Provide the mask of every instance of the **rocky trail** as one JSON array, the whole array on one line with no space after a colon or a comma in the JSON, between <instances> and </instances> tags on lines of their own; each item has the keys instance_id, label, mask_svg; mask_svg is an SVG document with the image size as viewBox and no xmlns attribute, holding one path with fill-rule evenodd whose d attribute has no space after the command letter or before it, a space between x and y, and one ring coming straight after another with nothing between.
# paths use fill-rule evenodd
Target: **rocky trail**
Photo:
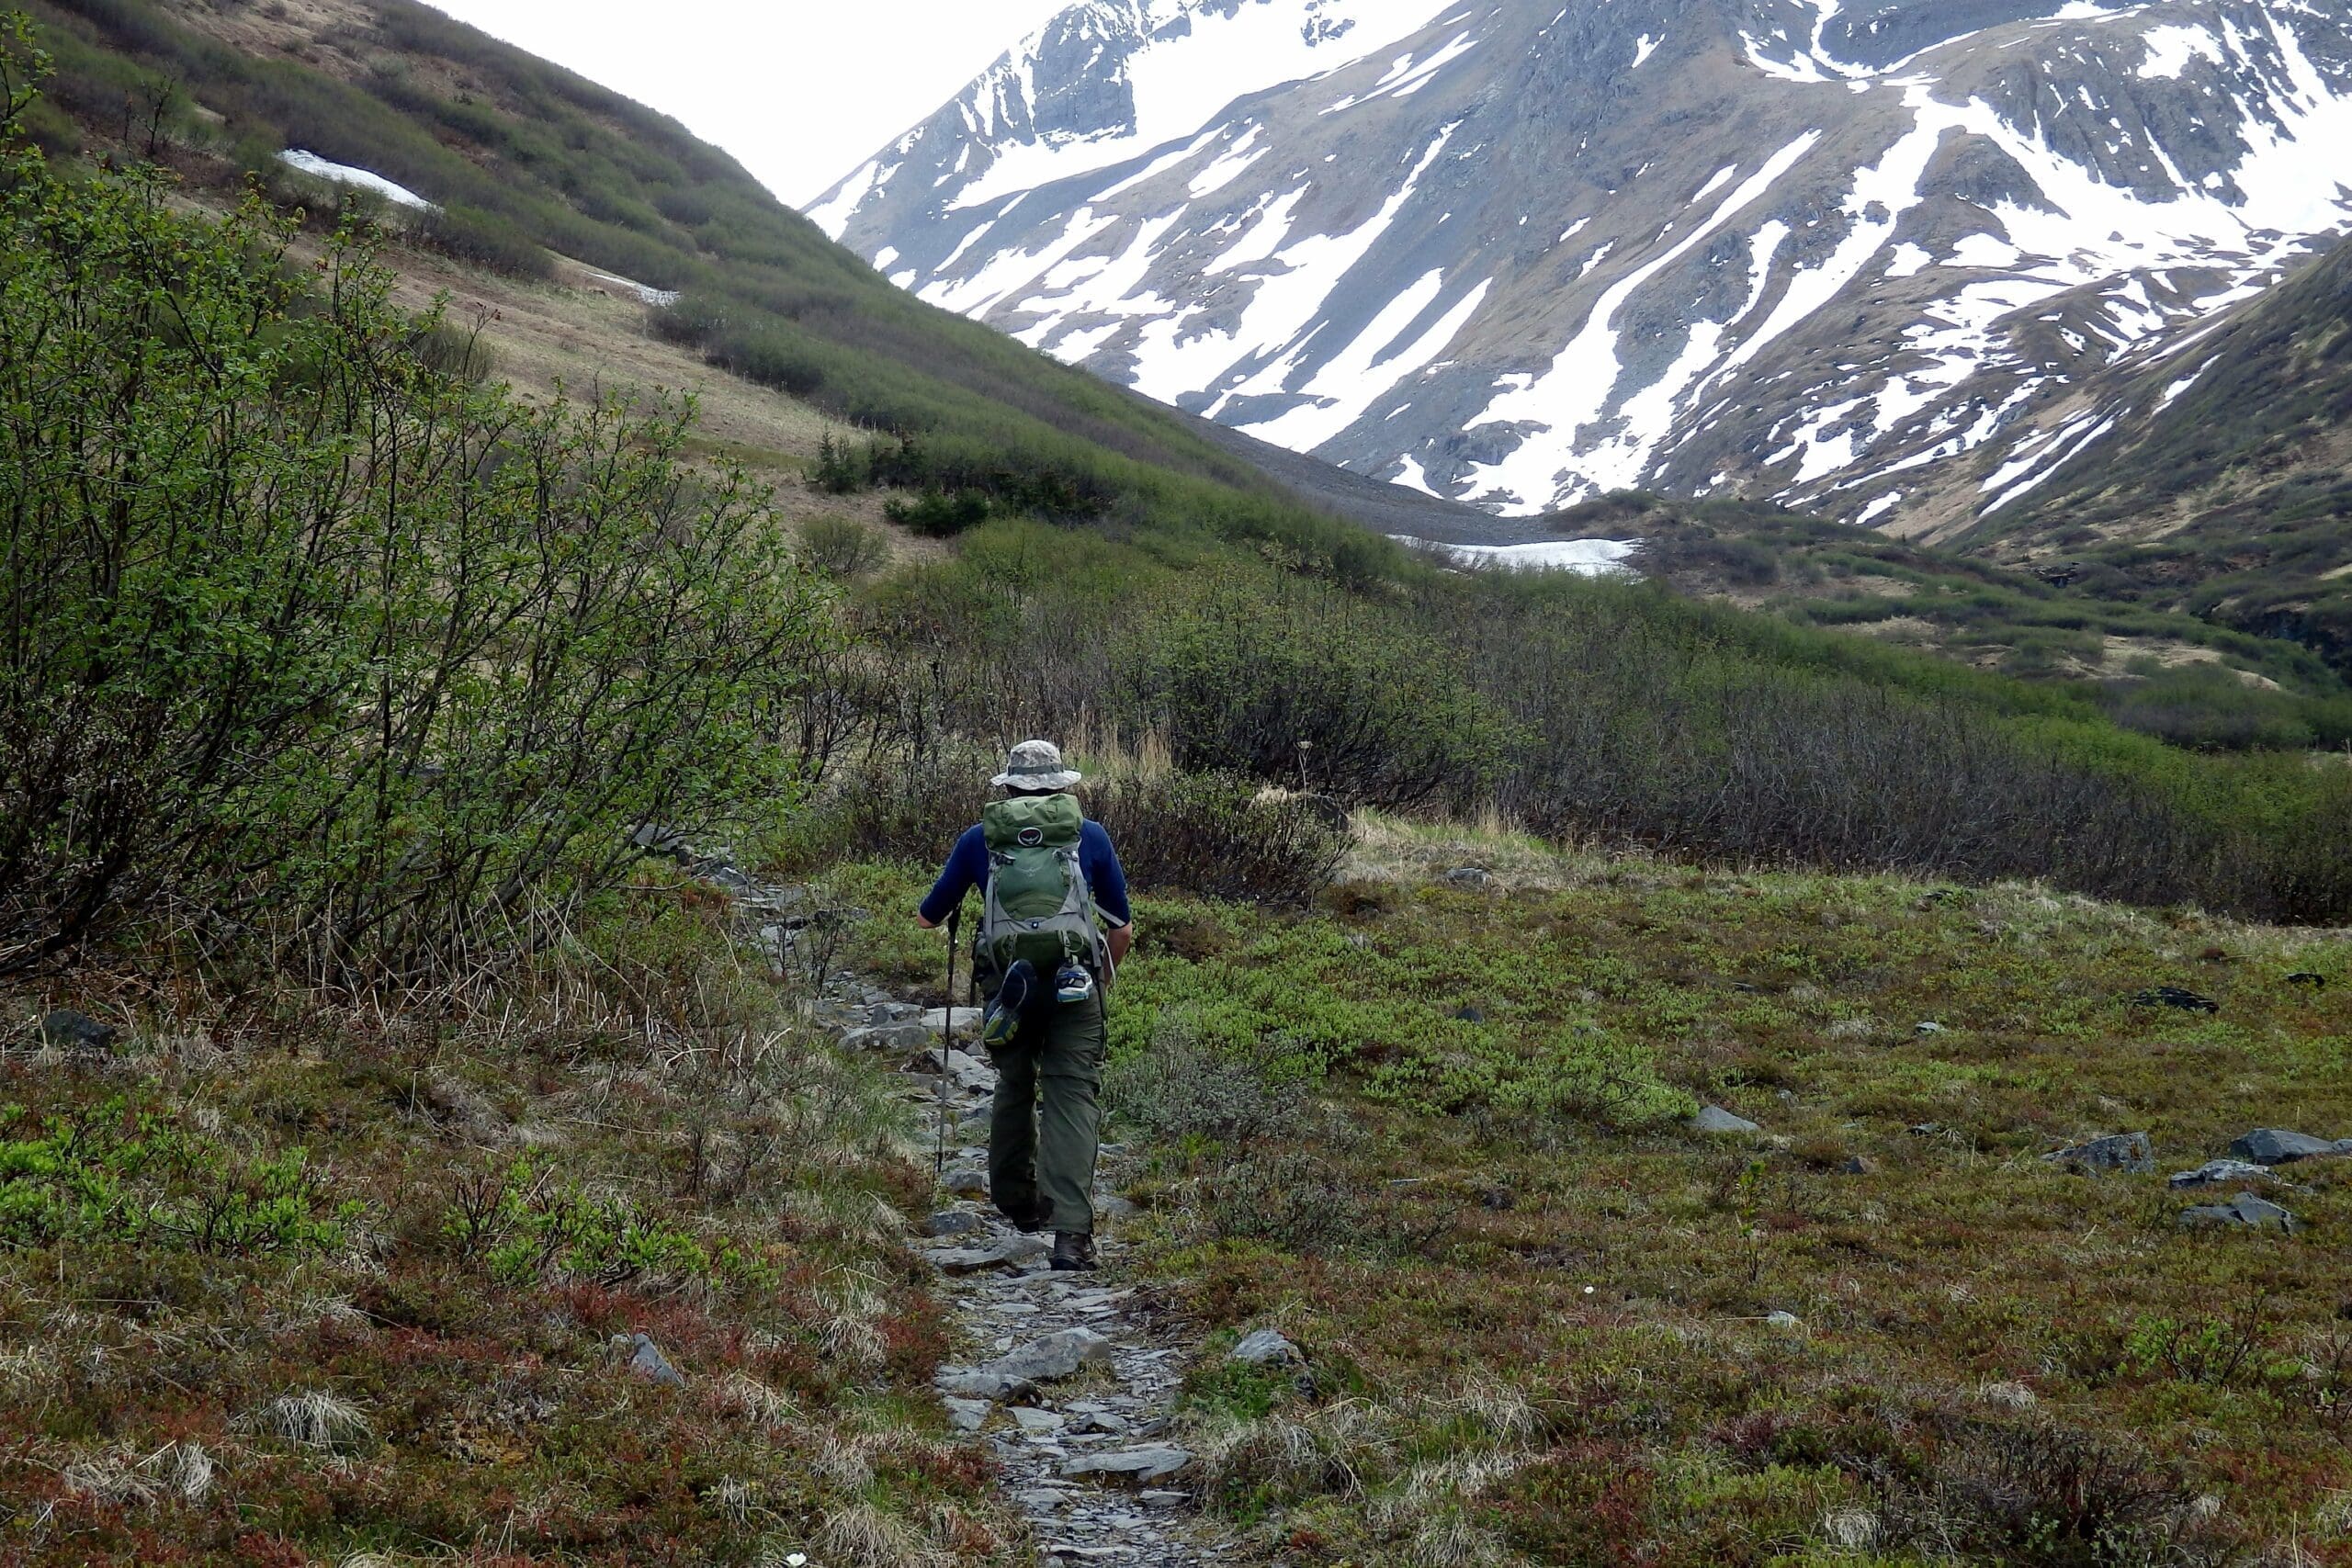
<instances>
[{"instance_id":1,"label":"rocky trail","mask_svg":"<svg viewBox=\"0 0 2352 1568\"><path fill-rule=\"evenodd\" d=\"M1185 1482L1194 1456L1170 1440L1173 1399L1191 1346L1148 1312L1145 1295L1122 1278L1118 1219L1134 1211L1113 1193L1125 1150L1105 1145L1095 1181L1101 1271L1054 1273L1049 1236L1017 1232L986 1202L985 1135L995 1070L956 1044L977 1030L977 1009L928 1010L873 987L850 971L827 976L812 1014L843 1050L876 1054L904 1076L928 1145L937 1144L945 1119L944 1190L954 1201L927 1218L912 1248L943 1273L943 1293L954 1308L956 1363L941 1368L935 1382L952 1425L991 1451L1007 1495L1033 1527L1041 1562L1126 1564L1133 1568L1186 1568L1219 1558ZM669 841L645 847L674 854L698 876L727 890L778 973L808 974L831 917L816 909L805 889L760 884L724 858L705 860Z\"/></svg>"}]
</instances>

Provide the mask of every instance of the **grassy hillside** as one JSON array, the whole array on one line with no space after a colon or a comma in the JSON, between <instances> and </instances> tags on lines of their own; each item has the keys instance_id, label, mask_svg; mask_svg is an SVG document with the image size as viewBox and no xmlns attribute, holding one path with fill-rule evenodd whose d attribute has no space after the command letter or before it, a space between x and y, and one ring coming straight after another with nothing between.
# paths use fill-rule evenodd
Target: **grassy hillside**
<instances>
[{"instance_id":1,"label":"grassy hillside","mask_svg":"<svg viewBox=\"0 0 2352 1568\"><path fill-rule=\"evenodd\" d=\"M1694 596L1721 599L1812 626L1841 628L2077 694L2120 724L2177 744L2221 749L2336 747L2352 739L2352 691L2322 654L2268 629L2240 629L2179 608L2113 596L2114 575L2088 563L2015 570L1953 547L1932 547L1754 502L1679 502L1649 495L1623 495L1585 504L1544 520L1555 534L1641 538L1643 571Z\"/></svg>"},{"instance_id":2,"label":"grassy hillside","mask_svg":"<svg viewBox=\"0 0 2352 1568\"><path fill-rule=\"evenodd\" d=\"M1310 558L1363 570L1385 546L1313 514L1250 467L1199 438L1182 419L902 293L770 196L734 162L665 118L408 0L316 0L301 5L189 0L33 0L30 9L57 70L33 127L52 149L164 160L197 183L232 190L255 173L288 197L322 198L275 162L280 148L298 147L383 175L444 207L413 238L468 262L529 277L548 276L551 252L684 297L653 324L661 334L742 378L786 391L840 420L910 440L893 476L919 487L1010 494L1017 505L1283 539Z\"/></svg>"},{"instance_id":3,"label":"grassy hillside","mask_svg":"<svg viewBox=\"0 0 2352 1568\"><path fill-rule=\"evenodd\" d=\"M2038 562L2065 566L2084 590L2120 603L2184 610L2220 626L2298 643L2324 656L2338 671L2352 669L2352 491L2344 475L2352 453L2352 242L2324 256L2121 391L2141 412L2044 496L1996 515L1959 543L1994 555L2027 552Z\"/></svg>"}]
</instances>

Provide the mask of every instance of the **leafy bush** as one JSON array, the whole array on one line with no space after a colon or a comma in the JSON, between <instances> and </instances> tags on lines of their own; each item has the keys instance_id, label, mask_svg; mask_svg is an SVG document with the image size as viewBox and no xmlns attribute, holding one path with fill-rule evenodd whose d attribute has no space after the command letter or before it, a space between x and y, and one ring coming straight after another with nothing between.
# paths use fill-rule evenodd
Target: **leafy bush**
<instances>
[{"instance_id":1,"label":"leafy bush","mask_svg":"<svg viewBox=\"0 0 2352 1568\"><path fill-rule=\"evenodd\" d=\"M314 301L283 261L288 229L251 204L222 227L173 216L158 186L133 176L68 186L20 159L0 215L0 447L16 497L0 529L0 968L23 965L85 939L109 917L169 899L224 932L265 931L278 958L340 979L413 972L458 953L541 941L627 868L633 825L656 818L688 831L789 798L789 775L760 726L791 696L802 659L823 637L820 608L760 493L738 472L689 483L679 463L688 422L667 408L528 406L438 370L410 349L442 329L391 309L389 278L347 235L331 260L335 287Z\"/></svg>"},{"instance_id":2,"label":"leafy bush","mask_svg":"<svg viewBox=\"0 0 2352 1568\"><path fill-rule=\"evenodd\" d=\"M816 570L834 579L850 580L867 576L887 563L889 558L888 542L878 530L854 517L834 516L810 519L797 530L801 558Z\"/></svg>"},{"instance_id":3,"label":"leafy bush","mask_svg":"<svg viewBox=\"0 0 2352 1568\"><path fill-rule=\"evenodd\" d=\"M510 220L476 209L454 205L413 219L409 229L410 237L416 243L461 262L514 277L541 281L551 279L555 274L554 262L548 251L523 233Z\"/></svg>"},{"instance_id":4,"label":"leafy bush","mask_svg":"<svg viewBox=\"0 0 2352 1568\"><path fill-rule=\"evenodd\" d=\"M1350 844L1347 832L1333 823L1329 802L1294 795L1266 795L1244 781L1228 776L1170 773L1149 778L1121 780L1085 791L1089 813L1111 832L1131 880L1157 890L1181 890L1209 897L1286 904L1303 903L1329 885Z\"/></svg>"},{"instance_id":5,"label":"leafy bush","mask_svg":"<svg viewBox=\"0 0 2352 1568\"><path fill-rule=\"evenodd\" d=\"M991 515L988 496L978 490L960 490L952 494L929 488L912 502L895 497L885 503L885 514L895 524L929 537L951 537L981 525Z\"/></svg>"},{"instance_id":6,"label":"leafy bush","mask_svg":"<svg viewBox=\"0 0 2352 1568\"><path fill-rule=\"evenodd\" d=\"M248 1157L181 1128L175 1121L117 1099L80 1114L32 1117L20 1106L0 1106L0 1247L46 1247L62 1242L141 1244L226 1255L318 1253L338 1247L363 1204L334 1199L302 1148Z\"/></svg>"}]
</instances>

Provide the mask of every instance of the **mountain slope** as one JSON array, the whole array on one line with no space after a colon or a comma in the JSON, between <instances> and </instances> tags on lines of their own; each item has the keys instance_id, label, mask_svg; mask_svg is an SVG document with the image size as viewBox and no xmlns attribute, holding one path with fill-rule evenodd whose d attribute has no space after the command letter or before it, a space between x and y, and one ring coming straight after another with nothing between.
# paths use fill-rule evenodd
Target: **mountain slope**
<instances>
[{"instance_id":1,"label":"mountain slope","mask_svg":"<svg viewBox=\"0 0 2352 1568\"><path fill-rule=\"evenodd\" d=\"M2189 609L2225 625L2305 643L2342 668L2352 667L2352 243L2346 243L2267 295L2109 389L2112 432L2062 471L2046 496L1989 518L1953 541L1966 548L2037 560L2100 595Z\"/></svg>"},{"instance_id":2,"label":"mountain slope","mask_svg":"<svg viewBox=\"0 0 2352 1568\"><path fill-rule=\"evenodd\" d=\"M2038 0L1844 6L1836 0L1091 0L1069 9L809 210L903 287L1161 399L1354 468L1510 513L1538 512L1616 488L1768 497L1906 529L1942 526L2026 494L2088 431L2066 423L2085 379L2154 357L2219 307L2251 295L2352 214L2352 45L2345 1L2179 0L2125 7Z\"/></svg>"},{"instance_id":3,"label":"mountain slope","mask_svg":"<svg viewBox=\"0 0 2352 1568\"><path fill-rule=\"evenodd\" d=\"M415 243L538 279L573 257L621 291L642 294L652 329L716 367L785 392L831 418L911 442L896 454L899 483L980 492L1016 485L1091 518L1114 513L1148 525L1289 539L1307 565L1377 556L1381 543L1311 507L1197 434L1191 422L897 291L768 193L731 159L666 118L407 0L311 0L302 6L209 5L195 0L32 0L28 7L58 69L40 130L55 152L119 153L138 106L134 157L162 157L200 190L241 192L246 173L262 174L278 194L321 203L324 186L288 191L279 152L295 149L390 184L439 211L365 198L368 208Z\"/></svg>"}]
</instances>

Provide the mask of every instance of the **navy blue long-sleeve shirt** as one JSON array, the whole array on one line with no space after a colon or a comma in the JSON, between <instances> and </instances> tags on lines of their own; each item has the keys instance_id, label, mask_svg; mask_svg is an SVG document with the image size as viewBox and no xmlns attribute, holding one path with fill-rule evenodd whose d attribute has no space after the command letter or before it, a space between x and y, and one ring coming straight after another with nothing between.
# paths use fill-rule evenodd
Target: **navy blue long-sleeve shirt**
<instances>
[{"instance_id":1,"label":"navy blue long-sleeve shirt","mask_svg":"<svg viewBox=\"0 0 2352 1568\"><path fill-rule=\"evenodd\" d=\"M1095 904L1108 925L1114 929L1131 924L1132 917L1124 870L1108 832L1090 818L1082 823L1080 847L1080 867L1090 886ZM990 868L984 830L977 824L958 839L934 886L919 908L922 919L937 926L960 906L969 892L984 885Z\"/></svg>"}]
</instances>

